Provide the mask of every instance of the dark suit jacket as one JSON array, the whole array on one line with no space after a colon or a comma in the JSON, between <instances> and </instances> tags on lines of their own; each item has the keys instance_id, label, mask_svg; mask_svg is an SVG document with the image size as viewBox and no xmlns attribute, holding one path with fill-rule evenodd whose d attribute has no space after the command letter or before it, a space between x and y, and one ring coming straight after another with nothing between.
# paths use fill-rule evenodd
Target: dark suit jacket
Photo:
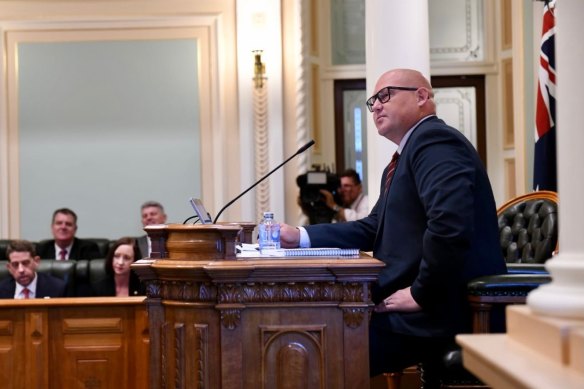
<instances>
[{"instance_id":1,"label":"dark suit jacket","mask_svg":"<svg viewBox=\"0 0 584 389\"><path fill-rule=\"evenodd\" d=\"M115 282L113 274L108 274L106 277L96 282L92 286L94 296L116 296L116 289ZM130 279L129 292L129 296L134 296L145 295L145 290L140 281L137 275L133 272L131 272Z\"/></svg>"},{"instance_id":2,"label":"dark suit jacket","mask_svg":"<svg viewBox=\"0 0 584 389\"><path fill-rule=\"evenodd\" d=\"M93 259L100 258L100 252L96 243L91 241L77 238L74 238L74 242L69 255L69 259ZM36 246L37 255L42 259L57 259L55 251L55 240L46 240L38 243Z\"/></svg>"},{"instance_id":3,"label":"dark suit jacket","mask_svg":"<svg viewBox=\"0 0 584 389\"><path fill-rule=\"evenodd\" d=\"M358 247L365 251L373 251L374 257L385 262L386 267L381 271L378 284L373 287L373 299L376 304L396 291L411 286L412 296L422 308L421 312L407 313L400 312L385 314L386 319L382 320L390 331L417 336L449 336L470 329L470 316L465 296L467 281L475 277L507 272L499 243L496 207L490 184L482 162L474 148L460 132L448 126L441 120L434 116L425 120L413 132L402 151L388 194L384 193L383 185L387 171L383 173L379 199L368 217L354 222L306 226L313 247Z\"/></svg>"},{"instance_id":4,"label":"dark suit jacket","mask_svg":"<svg viewBox=\"0 0 584 389\"><path fill-rule=\"evenodd\" d=\"M64 297L66 290L66 283L59 278L43 273L37 272L38 281L37 282L36 298L53 297ZM14 298L14 294L16 289L16 281L11 277L0 282L0 297L5 299Z\"/></svg>"},{"instance_id":5,"label":"dark suit jacket","mask_svg":"<svg viewBox=\"0 0 584 389\"><path fill-rule=\"evenodd\" d=\"M141 258L146 258L149 256L148 249L148 244L147 235L143 235L137 239L137 242L141 256Z\"/></svg>"}]
</instances>

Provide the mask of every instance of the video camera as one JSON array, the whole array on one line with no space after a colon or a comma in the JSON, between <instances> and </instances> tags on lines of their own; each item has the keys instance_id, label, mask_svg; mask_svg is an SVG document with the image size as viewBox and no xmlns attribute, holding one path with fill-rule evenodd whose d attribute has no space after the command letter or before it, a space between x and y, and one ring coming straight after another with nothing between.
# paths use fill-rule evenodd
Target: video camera
<instances>
[{"instance_id":1,"label":"video camera","mask_svg":"<svg viewBox=\"0 0 584 389\"><path fill-rule=\"evenodd\" d=\"M340 184L340 180L337 175L326 171L322 171L318 169L310 171L297 177L296 182L300 189L300 205L304 213L309 217L309 224L330 223L336 213L327 206L324 197L320 191L322 188L332 193L336 203L340 203L338 191Z\"/></svg>"}]
</instances>

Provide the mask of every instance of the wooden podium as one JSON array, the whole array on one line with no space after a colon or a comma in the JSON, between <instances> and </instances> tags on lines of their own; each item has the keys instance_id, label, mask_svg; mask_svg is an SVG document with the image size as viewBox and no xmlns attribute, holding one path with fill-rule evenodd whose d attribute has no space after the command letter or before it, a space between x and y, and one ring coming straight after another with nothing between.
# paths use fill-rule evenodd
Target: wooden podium
<instances>
[{"instance_id":1,"label":"wooden podium","mask_svg":"<svg viewBox=\"0 0 584 389\"><path fill-rule=\"evenodd\" d=\"M252 224L229 224L215 225L165 225L145 227L153 243L152 257L138 261L132 266L147 287L150 336L150 388L244 388L248 389L297 388L369 388L368 324L371 307L370 288L384 264L366 255L355 258L306 257L302 258L235 258L235 246L238 240L251 238Z\"/></svg>"}]
</instances>

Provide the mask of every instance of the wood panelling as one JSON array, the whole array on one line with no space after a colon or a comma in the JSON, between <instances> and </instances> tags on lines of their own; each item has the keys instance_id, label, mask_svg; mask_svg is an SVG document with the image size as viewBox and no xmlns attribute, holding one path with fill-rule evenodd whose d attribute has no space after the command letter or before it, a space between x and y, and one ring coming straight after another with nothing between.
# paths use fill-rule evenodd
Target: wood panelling
<instances>
[{"instance_id":1,"label":"wood panelling","mask_svg":"<svg viewBox=\"0 0 584 389\"><path fill-rule=\"evenodd\" d=\"M502 69L503 77L502 79L503 85L502 89L503 93L502 109L503 107L503 145L505 149L511 149L515 147L514 115L513 92L513 62L511 58L502 60Z\"/></svg>"},{"instance_id":2,"label":"wood panelling","mask_svg":"<svg viewBox=\"0 0 584 389\"><path fill-rule=\"evenodd\" d=\"M505 189L506 188L505 194L507 199L511 199L517 197L516 188L516 177L515 170L516 172L515 162L515 158L506 158L504 161Z\"/></svg>"},{"instance_id":3,"label":"wood panelling","mask_svg":"<svg viewBox=\"0 0 584 389\"><path fill-rule=\"evenodd\" d=\"M357 258L272 258L248 258L238 261L149 259L137 261L132 267L147 286L151 333L150 388L169 387L196 389L216 388L229 389L284 389L369 388L368 331L368 317L373 305L370 295L370 283L374 281L384 264L368 256Z\"/></svg>"},{"instance_id":4,"label":"wood panelling","mask_svg":"<svg viewBox=\"0 0 584 389\"><path fill-rule=\"evenodd\" d=\"M148 381L149 342L147 312L143 297L119 298L78 298L19 300L0 300L0 380L2 388L132 388L146 388Z\"/></svg>"},{"instance_id":5,"label":"wood panelling","mask_svg":"<svg viewBox=\"0 0 584 389\"><path fill-rule=\"evenodd\" d=\"M512 48L512 0L501 0L501 5L500 9L501 15L501 50L508 50Z\"/></svg>"},{"instance_id":6,"label":"wood panelling","mask_svg":"<svg viewBox=\"0 0 584 389\"><path fill-rule=\"evenodd\" d=\"M315 326L298 325L292 326L260 326L261 337L257 346L261 346L261 364L263 376L261 378L262 388L285 388L289 387L318 388L321 383L324 387L328 387L324 363L326 359L325 353L327 349L325 341L327 326L323 324ZM342 382L338 382L331 387L342 387ZM338 352L335 347L331 347L330 352Z\"/></svg>"}]
</instances>

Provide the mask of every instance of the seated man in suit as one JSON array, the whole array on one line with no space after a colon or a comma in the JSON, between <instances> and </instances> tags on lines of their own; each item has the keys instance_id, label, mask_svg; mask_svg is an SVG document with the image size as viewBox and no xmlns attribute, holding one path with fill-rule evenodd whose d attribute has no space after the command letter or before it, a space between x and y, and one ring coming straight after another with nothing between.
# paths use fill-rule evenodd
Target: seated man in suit
<instances>
[{"instance_id":1,"label":"seated man in suit","mask_svg":"<svg viewBox=\"0 0 584 389\"><path fill-rule=\"evenodd\" d=\"M66 285L65 281L47 274L35 272L41 260L36 255L34 247L32 243L24 240L14 240L8 245L7 252L8 262L7 267L12 277L4 280L0 282L0 298L11 299L9 298L21 299L54 297L65 297Z\"/></svg>"},{"instance_id":2,"label":"seated man in suit","mask_svg":"<svg viewBox=\"0 0 584 389\"><path fill-rule=\"evenodd\" d=\"M141 205L141 219L143 227L150 225L161 224L165 224L167 219L163 206L159 202L153 201L148 201ZM140 254L140 258L145 258L150 256L151 243L147 235L144 235L137 239Z\"/></svg>"},{"instance_id":3,"label":"seated man in suit","mask_svg":"<svg viewBox=\"0 0 584 389\"><path fill-rule=\"evenodd\" d=\"M99 249L96 243L91 241L77 238L75 236L77 229L77 215L71 210L67 208L62 208L56 210L53 214L51 228L54 239L40 242L37 244L36 251L40 258L64 260L73 259L94 259L100 257Z\"/></svg>"},{"instance_id":4,"label":"seated man in suit","mask_svg":"<svg viewBox=\"0 0 584 389\"><path fill-rule=\"evenodd\" d=\"M368 217L352 222L314 225L296 228L282 224L281 239L282 247L325 247L358 248L369 251L386 265L372 289L372 299L376 305L370 321L369 342L371 377L386 372L396 372L418 363L424 363L425 372L437 372L441 355L454 343L454 335L471 331L470 308L466 299L466 283L477 276L506 273L506 266L500 249L495 201L485 168L472 144L459 132L437 117L432 85L420 72L409 69L396 69L382 74L366 104L372 115L379 134L397 145L397 149L383 173L377 202ZM434 381L424 383L424 388L438 387L437 374L433 374Z\"/></svg>"}]
</instances>

